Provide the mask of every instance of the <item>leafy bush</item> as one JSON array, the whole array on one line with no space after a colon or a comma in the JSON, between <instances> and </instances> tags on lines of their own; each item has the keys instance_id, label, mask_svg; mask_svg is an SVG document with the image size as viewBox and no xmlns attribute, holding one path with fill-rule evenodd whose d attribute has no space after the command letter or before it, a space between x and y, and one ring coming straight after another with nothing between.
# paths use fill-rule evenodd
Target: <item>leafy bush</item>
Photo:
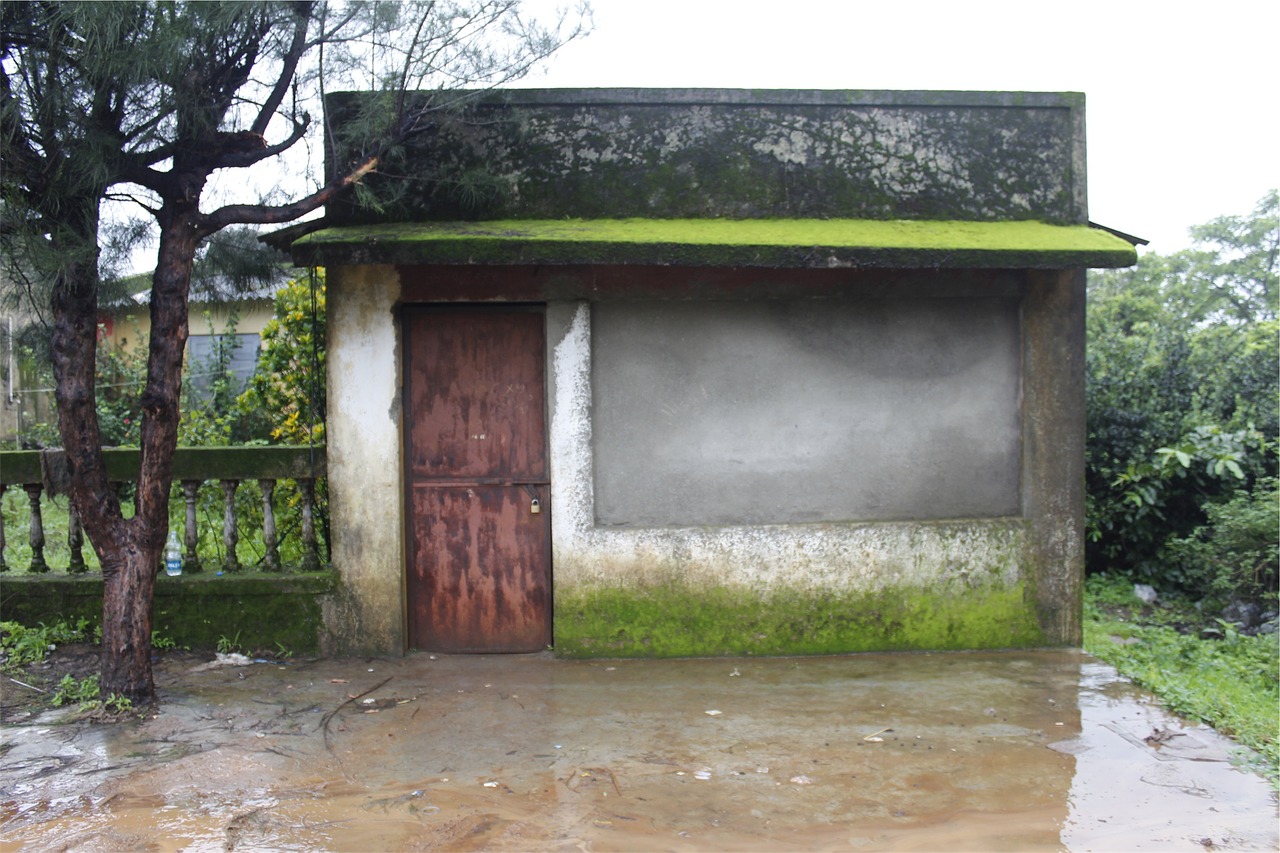
<instances>
[{"instance_id":1,"label":"leafy bush","mask_svg":"<svg viewBox=\"0 0 1280 853\"><path fill-rule=\"evenodd\" d=\"M262 346L255 373L236 404L244 413L253 413L257 435L285 445L323 444L325 440L327 361L325 345L327 324L325 278L322 270L316 270L313 280L298 279L290 282L276 294L274 318L266 324L262 333ZM299 528L301 521L300 496L292 484L285 484L288 501L279 519L282 531L281 556L285 562L299 561L302 555L288 550L294 543L287 544L282 532ZM330 526L328 507L327 479L316 482L314 516L321 539L328 543Z\"/></svg>"},{"instance_id":2,"label":"leafy bush","mask_svg":"<svg viewBox=\"0 0 1280 853\"><path fill-rule=\"evenodd\" d=\"M1212 529L1219 523L1243 524L1239 511L1219 509L1241 499L1253 506L1254 530L1277 511L1275 490L1266 486L1277 474L1277 446L1280 442L1280 323L1276 322L1280 293L1276 267L1280 233L1280 196L1272 190L1247 217L1223 217L1193 229L1196 247L1167 256L1145 254L1135 268L1090 276L1086 366L1086 415L1087 565L1089 572L1119 572L1199 597L1223 595L1230 578L1256 577L1237 593L1260 598L1275 589L1274 552L1270 569L1228 570L1222 560L1252 559L1235 543L1237 532L1217 536ZM1205 550L1213 542L1221 553Z\"/></svg>"},{"instance_id":3,"label":"leafy bush","mask_svg":"<svg viewBox=\"0 0 1280 853\"><path fill-rule=\"evenodd\" d=\"M1228 433L1216 425L1201 425L1170 447L1158 447L1148 459L1132 461L1105 486L1096 486L1089 494L1089 538L1095 553L1105 559L1107 568L1123 568L1142 580L1171 582L1182 590L1194 590L1201 579L1197 573L1180 574L1169 558L1168 549L1174 538L1202 531L1209 508L1233 487L1238 487L1251 475L1256 476L1268 451L1266 439L1252 427Z\"/></svg>"},{"instance_id":4,"label":"leafy bush","mask_svg":"<svg viewBox=\"0 0 1280 853\"><path fill-rule=\"evenodd\" d=\"M5 654L5 667L15 668L44 660L50 650L54 650L57 644L88 640L90 635L90 622L86 619L80 619L74 625L62 620L49 627L42 623L37 627L31 628L12 621L0 622L0 650Z\"/></svg>"},{"instance_id":5,"label":"leafy bush","mask_svg":"<svg viewBox=\"0 0 1280 853\"><path fill-rule=\"evenodd\" d=\"M254 376L237 404L245 413L257 413L260 418L258 434L284 444L299 445L324 443L325 393L327 378L325 342L326 328L326 302L323 272L317 271L315 289L307 280L293 280L277 293L273 318L262 331L262 347Z\"/></svg>"},{"instance_id":6,"label":"leafy bush","mask_svg":"<svg viewBox=\"0 0 1280 853\"><path fill-rule=\"evenodd\" d=\"M1166 547L1171 569L1186 579L1186 583L1198 589L1208 590L1215 598L1223 602L1234 597L1264 601L1273 607L1277 604L1277 567L1280 562L1280 491L1277 479L1273 477L1260 481L1253 491L1237 490L1227 502L1206 506L1207 521L1187 536L1170 540Z\"/></svg>"},{"instance_id":7,"label":"leafy bush","mask_svg":"<svg viewBox=\"0 0 1280 853\"><path fill-rule=\"evenodd\" d=\"M51 698L51 704L57 708L65 704L78 704L81 711L100 709L117 714L126 713L134 708L131 700L113 692L103 700L101 696L100 679L97 673L78 680L68 673L58 684Z\"/></svg>"},{"instance_id":8,"label":"leafy bush","mask_svg":"<svg viewBox=\"0 0 1280 853\"><path fill-rule=\"evenodd\" d=\"M98 395L98 414L103 446L138 446L140 439L141 415L141 397L145 382L147 351L145 347L139 346L129 350L113 346L105 341L99 341L95 378ZM139 340L144 338L135 331L134 338ZM56 444L61 445L60 435Z\"/></svg>"},{"instance_id":9,"label":"leafy bush","mask_svg":"<svg viewBox=\"0 0 1280 853\"><path fill-rule=\"evenodd\" d=\"M99 675L93 674L79 681L67 673L59 683L51 698L51 702L56 708L66 704L77 703L83 706L97 702L100 697Z\"/></svg>"}]
</instances>

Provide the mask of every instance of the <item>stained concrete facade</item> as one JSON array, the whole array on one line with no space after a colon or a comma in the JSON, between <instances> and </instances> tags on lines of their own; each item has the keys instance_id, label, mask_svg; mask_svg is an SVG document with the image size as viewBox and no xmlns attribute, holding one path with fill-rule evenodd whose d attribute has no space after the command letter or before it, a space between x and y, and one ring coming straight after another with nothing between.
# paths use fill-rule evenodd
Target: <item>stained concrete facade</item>
<instances>
[{"instance_id":1,"label":"stained concrete facade","mask_svg":"<svg viewBox=\"0 0 1280 853\"><path fill-rule=\"evenodd\" d=\"M481 121L452 118L416 155L425 163L484 170L502 187L475 224L412 222L460 214L445 187L409 188L390 209L394 228L345 212L348 224L294 244L299 261L327 265L330 314L329 462L334 561L346 592L328 615L333 649L388 652L405 648L405 492L401 306L420 303L540 304L545 315L554 649L564 655L769 654L919 648L979 648L1078 643L1083 555L1083 266L1132 263L1132 248L1085 226L1082 98L1009 94L626 92L532 93L480 105ZM822 213L842 217L807 244L792 236L654 239L652 229L703 211L744 215L744 228ZM589 220L549 239L536 217L610 214L651 217L633 225L637 236L594 238ZM865 222L906 221L925 237L909 245L866 235ZM999 228L1041 219L1030 243ZM746 182L733 186L723 167L734 162Z\"/></svg>"},{"instance_id":2,"label":"stained concrete facade","mask_svg":"<svg viewBox=\"0 0 1280 853\"><path fill-rule=\"evenodd\" d=\"M1037 220L1065 225L1086 221L1084 95L1071 93L812 91L682 89L510 90L477 98L462 114L442 114L432 131L411 141L402 163L415 180L373 177L389 207L377 213L355 207L350 199L332 212L345 224L423 221L636 217L753 219L793 217L989 221ZM335 95L328 104L337 122L362 95Z\"/></svg>"}]
</instances>

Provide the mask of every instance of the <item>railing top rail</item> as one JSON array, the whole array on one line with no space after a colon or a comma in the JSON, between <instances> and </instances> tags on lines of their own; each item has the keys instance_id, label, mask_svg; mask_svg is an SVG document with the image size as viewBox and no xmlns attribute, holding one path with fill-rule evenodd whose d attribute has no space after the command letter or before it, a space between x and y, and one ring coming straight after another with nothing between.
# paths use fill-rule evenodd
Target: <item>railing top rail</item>
<instances>
[{"instance_id":1,"label":"railing top rail","mask_svg":"<svg viewBox=\"0 0 1280 853\"><path fill-rule=\"evenodd\" d=\"M313 447L291 446L181 447L174 453L173 480L199 480L306 479L326 476L326 446L318 445ZM0 486L46 482L46 474L65 470L65 455L59 448L42 451L0 451ZM136 480L140 465L140 451L135 448L109 448L103 450L109 477L112 481L124 482Z\"/></svg>"}]
</instances>

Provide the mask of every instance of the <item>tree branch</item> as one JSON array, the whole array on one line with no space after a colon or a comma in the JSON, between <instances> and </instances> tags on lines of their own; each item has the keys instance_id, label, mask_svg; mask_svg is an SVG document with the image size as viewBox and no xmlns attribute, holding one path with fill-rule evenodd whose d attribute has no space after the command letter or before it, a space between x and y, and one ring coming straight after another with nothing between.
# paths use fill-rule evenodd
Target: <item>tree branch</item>
<instances>
[{"instance_id":1,"label":"tree branch","mask_svg":"<svg viewBox=\"0 0 1280 853\"><path fill-rule=\"evenodd\" d=\"M32 196L42 195L46 186L44 178L52 165L52 154L46 146L46 156L42 156L32 136L31 129L23 120L24 110L14 94L9 71L5 70L0 75L0 146L8 175L22 176L14 183L26 183ZM14 179L8 178L6 183Z\"/></svg>"},{"instance_id":2,"label":"tree branch","mask_svg":"<svg viewBox=\"0 0 1280 853\"><path fill-rule=\"evenodd\" d=\"M275 85L264 103L251 127L251 131L261 136L265 134L271 119L278 110L296 75L298 65L307 48L306 38L309 28L311 12L315 4L310 2L295 5L295 24L292 42L282 61Z\"/></svg>"},{"instance_id":3,"label":"tree branch","mask_svg":"<svg viewBox=\"0 0 1280 853\"><path fill-rule=\"evenodd\" d=\"M255 204L227 205L199 218L197 227L203 237L230 225L237 224L278 224L292 221L322 206L375 170L379 161L378 156L370 156L351 172L330 182L312 195L286 205L274 206Z\"/></svg>"},{"instance_id":4,"label":"tree branch","mask_svg":"<svg viewBox=\"0 0 1280 853\"><path fill-rule=\"evenodd\" d=\"M310 125L310 116L304 112L301 121L292 120L294 127L289 137L278 143L251 150L224 151L207 162L207 167L210 171L218 169L247 167L284 152L303 139Z\"/></svg>"}]
</instances>

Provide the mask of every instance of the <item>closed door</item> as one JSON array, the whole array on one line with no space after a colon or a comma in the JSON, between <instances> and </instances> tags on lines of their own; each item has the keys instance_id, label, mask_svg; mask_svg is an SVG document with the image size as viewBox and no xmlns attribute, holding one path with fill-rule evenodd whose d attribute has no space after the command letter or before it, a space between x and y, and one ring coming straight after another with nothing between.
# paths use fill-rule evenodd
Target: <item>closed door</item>
<instances>
[{"instance_id":1,"label":"closed door","mask_svg":"<svg viewBox=\"0 0 1280 853\"><path fill-rule=\"evenodd\" d=\"M445 652L525 652L543 649L551 642L550 533L544 390L544 319L540 309L414 308L405 314L407 477L410 517L407 593L410 647Z\"/></svg>"}]
</instances>

